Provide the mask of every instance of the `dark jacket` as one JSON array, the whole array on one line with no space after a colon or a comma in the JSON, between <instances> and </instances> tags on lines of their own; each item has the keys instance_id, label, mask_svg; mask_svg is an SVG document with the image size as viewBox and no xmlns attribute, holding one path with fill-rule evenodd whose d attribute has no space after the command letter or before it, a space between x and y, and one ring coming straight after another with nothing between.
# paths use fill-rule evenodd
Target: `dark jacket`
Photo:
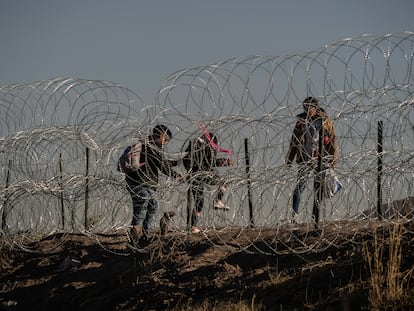
<instances>
[{"instance_id":1,"label":"dark jacket","mask_svg":"<svg viewBox=\"0 0 414 311\"><path fill-rule=\"evenodd\" d=\"M133 188L137 186L141 186L148 187L154 190L157 190L159 175L159 171L168 176L176 177L179 175L170 167L176 166L178 161L170 161L165 159L162 153L160 148L155 144L153 136L150 136L144 141L140 155L140 163L145 163L141 168L131 173L125 175L125 179L129 187Z\"/></svg>"},{"instance_id":2,"label":"dark jacket","mask_svg":"<svg viewBox=\"0 0 414 311\"><path fill-rule=\"evenodd\" d=\"M286 163L290 165L296 156L296 163L302 163L308 161L309 157L306 152L305 147L305 126L307 114L306 113L302 113L297 116L297 121L292 135L288 153L287 152ZM334 126L333 121L327 114L324 110L320 110L317 115L313 120L318 119L322 122L324 129L324 136L327 136L324 146L324 152L323 156L325 161L329 162L332 166L336 165L338 158L338 148L336 140L336 134ZM318 155L318 151L317 149L313 156L315 159Z\"/></svg>"},{"instance_id":3,"label":"dark jacket","mask_svg":"<svg viewBox=\"0 0 414 311\"><path fill-rule=\"evenodd\" d=\"M228 165L228 159L224 158L217 158L217 150L215 150L204 136L202 136L195 140L190 142L185 151L186 153L183 159L183 164L186 169L189 173L193 172L192 173L200 171L211 171L214 167L219 166L223 166Z\"/></svg>"}]
</instances>

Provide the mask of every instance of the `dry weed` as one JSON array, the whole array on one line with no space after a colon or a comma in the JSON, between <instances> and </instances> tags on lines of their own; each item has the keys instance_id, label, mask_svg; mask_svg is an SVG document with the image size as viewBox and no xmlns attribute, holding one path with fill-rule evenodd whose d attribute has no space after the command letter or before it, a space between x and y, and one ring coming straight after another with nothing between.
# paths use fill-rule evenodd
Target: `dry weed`
<instances>
[{"instance_id":1,"label":"dry weed","mask_svg":"<svg viewBox=\"0 0 414 311\"><path fill-rule=\"evenodd\" d=\"M369 280L369 299L370 305L373 310L379 310L385 307L393 309L406 305L409 301L408 295L413 273L413 268L405 272L401 272L401 264L403 256L402 242L404 234L404 225L398 224L391 224L387 231L381 228L374 231L373 240L365 243L362 251L365 262L366 261L370 275Z\"/></svg>"}]
</instances>

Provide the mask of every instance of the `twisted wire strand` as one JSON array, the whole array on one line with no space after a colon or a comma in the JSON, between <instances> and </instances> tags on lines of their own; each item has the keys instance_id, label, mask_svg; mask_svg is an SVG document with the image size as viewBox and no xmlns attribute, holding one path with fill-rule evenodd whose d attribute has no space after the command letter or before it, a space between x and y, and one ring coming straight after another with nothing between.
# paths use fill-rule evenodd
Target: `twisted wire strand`
<instances>
[{"instance_id":1,"label":"twisted wire strand","mask_svg":"<svg viewBox=\"0 0 414 311\"><path fill-rule=\"evenodd\" d=\"M227 213L210 208L217 188L209 188L205 195L205 205L200 222L205 238L213 242L212 235L221 240L221 233L235 232L234 237L245 236L250 242L248 247L238 245L246 251L281 253L294 250L287 241L293 241L297 253L322 250L342 241L341 230L350 230L355 222L368 226L377 219L377 183L379 154L382 161L381 188L384 221L407 221L413 216L414 112L413 80L414 32L378 36L366 35L342 40L313 51L284 56L250 56L225 60L211 65L188 68L172 74L162 84L152 105L146 106L138 95L122 86L106 81L59 78L27 84L19 84L0 87L0 159L2 166L0 197L2 232L23 248L26 244L24 237L40 238L54 233L78 230L92 234L103 232L125 232L129 226L132 210L129 195L125 188L122 174L116 171L116 162L125 147L139 138L150 134L154 124L163 123L173 130L173 138L164 150L168 158L178 160L184 156L188 141L203 134L202 126L219 136L219 146L233 150L234 167L217 168L227 186L225 199L231 208ZM335 170L344 188L331 199L324 200L321 210L321 239L310 242L313 197L312 175L302 196L299 225L289 226L293 192L297 177L296 166L286 167L285 160L297 115L302 111L301 102L308 96L315 96L334 121L339 147L339 161ZM188 183L180 183L162 175L157 196L160 205L159 218L166 211L175 210L177 214L170 229L185 240ZM270 228L278 233L263 249L255 246L258 235ZM383 122L383 153L378 153L378 123ZM186 176L186 171L180 162L176 170ZM249 175L246 170L246 143L248 149ZM230 247L233 241L220 240ZM252 219L256 230L251 234ZM253 219L248 205L252 203Z\"/></svg>"}]
</instances>

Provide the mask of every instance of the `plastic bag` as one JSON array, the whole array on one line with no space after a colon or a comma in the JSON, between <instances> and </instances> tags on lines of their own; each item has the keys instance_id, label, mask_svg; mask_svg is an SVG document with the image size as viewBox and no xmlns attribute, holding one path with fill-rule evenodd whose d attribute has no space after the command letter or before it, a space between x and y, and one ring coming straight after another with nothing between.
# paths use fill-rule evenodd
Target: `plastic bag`
<instances>
[{"instance_id":1,"label":"plastic bag","mask_svg":"<svg viewBox=\"0 0 414 311\"><path fill-rule=\"evenodd\" d=\"M343 187L342 183L339 180L334 170L332 169L327 169L326 172L325 178L324 193L326 198L332 198L336 193L340 191Z\"/></svg>"}]
</instances>

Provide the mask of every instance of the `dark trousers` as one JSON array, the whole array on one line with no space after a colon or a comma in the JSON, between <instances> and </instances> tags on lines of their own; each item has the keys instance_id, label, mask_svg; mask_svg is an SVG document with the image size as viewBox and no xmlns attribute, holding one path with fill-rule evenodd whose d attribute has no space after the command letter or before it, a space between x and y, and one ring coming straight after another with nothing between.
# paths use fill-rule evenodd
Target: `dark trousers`
<instances>
[{"instance_id":1,"label":"dark trousers","mask_svg":"<svg viewBox=\"0 0 414 311\"><path fill-rule=\"evenodd\" d=\"M216 171L209 171L207 172L199 172L191 174L189 181L189 189L191 192L194 202L195 208L192 209L191 219L191 223L193 226L197 224L199 219L199 216L204 206L204 192L206 186L214 186L218 187L216 194L215 200L222 200L224 195L224 191L225 183Z\"/></svg>"}]
</instances>

